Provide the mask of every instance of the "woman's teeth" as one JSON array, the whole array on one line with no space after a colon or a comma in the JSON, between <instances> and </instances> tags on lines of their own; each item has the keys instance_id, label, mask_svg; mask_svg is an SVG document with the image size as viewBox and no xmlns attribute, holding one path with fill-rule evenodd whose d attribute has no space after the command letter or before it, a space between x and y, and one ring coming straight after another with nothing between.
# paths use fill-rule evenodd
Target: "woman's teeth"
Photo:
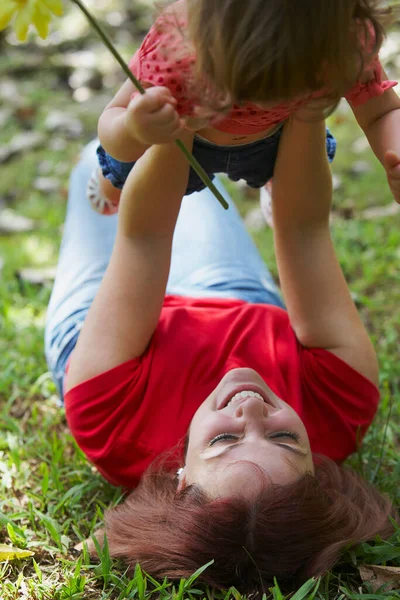
<instances>
[{"instance_id":1,"label":"woman's teeth","mask_svg":"<svg viewBox=\"0 0 400 600\"><path fill-rule=\"evenodd\" d=\"M231 398L227 404L227 406L231 403L236 400L245 398L250 397L254 397L263 401L264 403L264 400L262 396L258 393L253 391L243 391L236 394Z\"/></svg>"}]
</instances>

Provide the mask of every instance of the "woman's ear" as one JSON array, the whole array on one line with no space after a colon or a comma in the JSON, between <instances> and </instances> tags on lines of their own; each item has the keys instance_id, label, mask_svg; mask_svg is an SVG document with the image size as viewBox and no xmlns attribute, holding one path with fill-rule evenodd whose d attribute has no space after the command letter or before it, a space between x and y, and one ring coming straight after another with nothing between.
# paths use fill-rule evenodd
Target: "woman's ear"
<instances>
[{"instance_id":1,"label":"woman's ear","mask_svg":"<svg viewBox=\"0 0 400 600\"><path fill-rule=\"evenodd\" d=\"M95 537L99 543L101 550L104 545L104 538L106 531L104 526L93 533L91 537L87 539L83 542L78 543L74 548L76 550L83 553L83 547L86 543L88 552L91 557L98 557L97 549L93 541L92 537Z\"/></svg>"},{"instance_id":2,"label":"woman's ear","mask_svg":"<svg viewBox=\"0 0 400 600\"><path fill-rule=\"evenodd\" d=\"M187 487L186 468L187 467L184 467L179 469L177 473L178 477L177 493L181 492L181 491Z\"/></svg>"}]
</instances>

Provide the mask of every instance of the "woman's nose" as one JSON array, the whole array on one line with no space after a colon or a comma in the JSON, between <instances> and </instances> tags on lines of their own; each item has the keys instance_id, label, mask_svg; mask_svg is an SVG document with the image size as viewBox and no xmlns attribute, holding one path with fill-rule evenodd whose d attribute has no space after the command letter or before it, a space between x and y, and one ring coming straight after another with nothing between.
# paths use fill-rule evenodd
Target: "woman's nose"
<instances>
[{"instance_id":1,"label":"woman's nose","mask_svg":"<svg viewBox=\"0 0 400 600\"><path fill-rule=\"evenodd\" d=\"M250 396L238 405L235 411L235 416L238 418L248 418L252 419L257 418L257 419L268 416L268 406L265 402L258 398Z\"/></svg>"}]
</instances>

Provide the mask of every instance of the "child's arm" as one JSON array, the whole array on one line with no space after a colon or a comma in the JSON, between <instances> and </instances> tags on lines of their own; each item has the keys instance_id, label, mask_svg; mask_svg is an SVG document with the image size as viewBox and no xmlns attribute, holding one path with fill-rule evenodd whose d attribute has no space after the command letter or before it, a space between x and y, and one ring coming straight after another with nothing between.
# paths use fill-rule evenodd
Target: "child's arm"
<instances>
[{"instance_id":1,"label":"child's arm","mask_svg":"<svg viewBox=\"0 0 400 600\"><path fill-rule=\"evenodd\" d=\"M148 147L154 144L169 143L178 138L182 132L181 120L175 109L176 101L169 90L164 87L150 87L144 95L138 94L131 96L137 91L131 81L127 80L104 110L99 120L98 133L100 141L105 150L114 158L122 162L133 162L139 159Z\"/></svg>"},{"instance_id":2,"label":"child's arm","mask_svg":"<svg viewBox=\"0 0 400 600\"><path fill-rule=\"evenodd\" d=\"M396 201L400 203L400 158L395 159L400 156L400 99L391 88L382 95L378 97L372 98L360 106L353 107L353 111L359 124L364 131L375 154L385 168L391 190Z\"/></svg>"}]
</instances>

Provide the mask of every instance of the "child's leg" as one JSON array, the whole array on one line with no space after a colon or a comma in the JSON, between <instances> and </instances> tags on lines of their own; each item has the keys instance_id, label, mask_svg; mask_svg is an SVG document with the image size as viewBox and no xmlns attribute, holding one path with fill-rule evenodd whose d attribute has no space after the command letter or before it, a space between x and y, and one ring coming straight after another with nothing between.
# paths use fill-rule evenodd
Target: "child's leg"
<instances>
[{"instance_id":1,"label":"child's leg","mask_svg":"<svg viewBox=\"0 0 400 600\"><path fill-rule=\"evenodd\" d=\"M98 145L96 151L98 163L94 169L88 182L86 191L87 197L93 209L100 214L111 215L117 213L122 188L135 162L127 163L122 162L115 159L107 153L101 145Z\"/></svg>"},{"instance_id":2,"label":"child's leg","mask_svg":"<svg viewBox=\"0 0 400 600\"><path fill-rule=\"evenodd\" d=\"M121 190L135 162L127 163L116 160L105 151L100 144L97 149L98 168L94 170L87 187L87 197L94 210L99 213L108 215L117 213ZM209 177L213 177L215 173L227 172L229 157L229 149L195 139L193 149L193 155L203 167ZM187 194L204 189L205 185L195 171L191 167L187 190Z\"/></svg>"}]
</instances>

